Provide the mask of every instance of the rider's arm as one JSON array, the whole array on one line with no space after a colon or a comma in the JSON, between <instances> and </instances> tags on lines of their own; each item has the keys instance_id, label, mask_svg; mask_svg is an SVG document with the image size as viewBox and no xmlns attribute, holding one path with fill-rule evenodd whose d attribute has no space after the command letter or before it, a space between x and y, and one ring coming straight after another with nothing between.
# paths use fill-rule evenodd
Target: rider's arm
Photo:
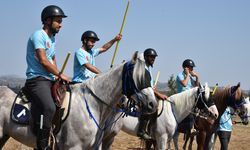
<instances>
[{"instance_id":1,"label":"rider's arm","mask_svg":"<svg viewBox=\"0 0 250 150\"><path fill-rule=\"evenodd\" d=\"M57 69L55 55L53 58L53 65L47 58L45 52L45 50L41 48L37 48L39 49L36 49L36 54L39 61L42 66L49 72L62 79L68 82L70 82L69 76L68 78L66 75L59 73L61 72Z\"/></svg>"},{"instance_id":2,"label":"rider's arm","mask_svg":"<svg viewBox=\"0 0 250 150\"><path fill-rule=\"evenodd\" d=\"M92 72L96 74L98 74L102 72L94 66L89 63L85 63L87 64L82 65Z\"/></svg>"},{"instance_id":3,"label":"rider's arm","mask_svg":"<svg viewBox=\"0 0 250 150\"><path fill-rule=\"evenodd\" d=\"M184 68L184 71L185 75L183 80L180 80L181 85L185 87L186 87L190 78L190 73L188 68L186 68L188 67Z\"/></svg>"},{"instance_id":4,"label":"rider's arm","mask_svg":"<svg viewBox=\"0 0 250 150\"><path fill-rule=\"evenodd\" d=\"M100 49L99 53L102 53L108 50L115 42L120 40L122 36L119 34L115 37L115 38L103 45Z\"/></svg>"},{"instance_id":5,"label":"rider's arm","mask_svg":"<svg viewBox=\"0 0 250 150\"><path fill-rule=\"evenodd\" d=\"M39 61L42 66L49 72L57 76L61 75L60 74L60 70L59 72L56 66L56 64L53 64L47 59L45 51L43 48L39 48L37 49L36 50L36 54ZM53 62L55 62L55 58L54 57Z\"/></svg>"},{"instance_id":6,"label":"rider's arm","mask_svg":"<svg viewBox=\"0 0 250 150\"><path fill-rule=\"evenodd\" d=\"M153 88L155 96L159 99L164 100L166 100L168 97L166 95L162 94L158 91L156 90L158 89Z\"/></svg>"}]
</instances>

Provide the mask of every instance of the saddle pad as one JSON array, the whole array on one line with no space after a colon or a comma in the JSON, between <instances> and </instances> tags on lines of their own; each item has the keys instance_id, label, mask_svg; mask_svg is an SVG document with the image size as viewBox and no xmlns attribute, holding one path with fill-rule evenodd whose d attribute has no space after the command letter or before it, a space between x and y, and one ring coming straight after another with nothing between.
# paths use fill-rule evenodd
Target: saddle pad
<instances>
[{"instance_id":1,"label":"saddle pad","mask_svg":"<svg viewBox=\"0 0 250 150\"><path fill-rule=\"evenodd\" d=\"M31 104L29 101L28 103L26 102L21 98L20 99L20 95L18 94L15 99L11 110L11 119L16 122L20 124L27 124L25 125L29 124L29 121L31 117L31 112L30 110Z\"/></svg>"},{"instance_id":2,"label":"saddle pad","mask_svg":"<svg viewBox=\"0 0 250 150\"><path fill-rule=\"evenodd\" d=\"M19 93L16 97L12 106L11 113L11 119L15 122L21 124L23 124L28 125L30 121L32 115L31 114L31 104L30 99L28 103L26 98L23 100L20 95ZM63 113L62 112L61 120L64 122L66 119L69 113L70 105L71 92L69 92L67 91L61 108Z\"/></svg>"}]
</instances>

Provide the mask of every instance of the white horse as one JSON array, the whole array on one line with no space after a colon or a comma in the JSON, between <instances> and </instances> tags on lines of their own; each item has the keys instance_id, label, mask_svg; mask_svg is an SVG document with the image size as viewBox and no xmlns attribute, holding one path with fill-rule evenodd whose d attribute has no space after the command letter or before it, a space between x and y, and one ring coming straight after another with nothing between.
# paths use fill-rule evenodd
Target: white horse
<instances>
[{"instance_id":1,"label":"white horse","mask_svg":"<svg viewBox=\"0 0 250 150\"><path fill-rule=\"evenodd\" d=\"M105 73L99 75L94 79L89 80L85 83L80 83L75 85L71 85L72 93L72 99L70 109L70 113L67 119L62 125L61 129L57 136L58 148L61 150L91 150L95 149L102 150L102 142L103 132L109 122L108 122L107 118L117 113L114 110L122 97L124 96L123 93L130 93L132 99L138 103L146 113L152 113L156 111L158 105L152 88L147 86L146 82L151 82L146 78L145 63L137 57L137 52L130 63L134 64L132 71L131 76L123 76L123 74L127 72L124 68L126 64L129 71L128 63L125 63L114 68ZM30 126L21 125L16 123L11 120L10 115L11 107L16 95L15 93L6 87L0 87L0 150L7 140L11 137L24 144L30 147L36 148L36 136L33 134ZM125 83L121 80L123 79L135 86L126 87ZM126 91L123 90L125 87Z\"/></svg>"},{"instance_id":2,"label":"white horse","mask_svg":"<svg viewBox=\"0 0 250 150\"><path fill-rule=\"evenodd\" d=\"M205 88L196 87L181 93L170 96L167 101L163 103L162 99L159 103L159 108L163 108L161 115L157 118L156 123L152 126L151 131L152 135L156 141L156 150L166 150L166 142L172 138L177 128L178 123L182 121L195 107L204 108L209 98L210 93L210 89L206 84ZM137 117L128 116L121 119L114 124L109 130L105 131L105 134L103 142L103 149L110 149L112 143L116 134L121 130L125 131L125 132L135 136L137 132L139 124L139 121ZM217 109L213 104L210 109L211 109L214 116L218 115ZM113 119L116 118L112 115Z\"/></svg>"}]
</instances>

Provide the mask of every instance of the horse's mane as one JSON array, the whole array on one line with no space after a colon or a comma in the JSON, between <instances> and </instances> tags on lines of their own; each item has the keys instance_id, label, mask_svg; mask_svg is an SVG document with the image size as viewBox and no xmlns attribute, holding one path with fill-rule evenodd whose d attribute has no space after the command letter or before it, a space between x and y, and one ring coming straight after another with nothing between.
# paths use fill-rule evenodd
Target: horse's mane
<instances>
[{"instance_id":1,"label":"horse's mane","mask_svg":"<svg viewBox=\"0 0 250 150\"><path fill-rule=\"evenodd\" d=\"M223 113L225 108L226 108L227 104L227 98L228 100L231 95L229 95L233 93L230 93L230 87L226 86L228 87L219 88L216 90L214 95L212 95L212 98L216 105L219 111L219 113ZM237 89L235 92L234 98L236 101L240 101L241 99L241 90L242 89L238 88Z\"/></svg>"},{"instance_id":2,"label":"horse's mane","mask_svg":"<svg viewBox=\"0 0 250 150\"><path fill-rule=\"evenodd\" d=\"M217 101L222 102L223 100L223 98L230 96L230 87L223 87L225 88L220 88L216 90L215 94L213 96L215 101ZM235 93L235 100L241 100L241 96L242 92L241 94L241 90L242 89L238 88Z\"/></svg>"},{"instance_id":3,"label":"horse's mane","mask_svg":"<svg viewBox=\"0 0 250 150\"><path fill-rule=\"evenodd\" d=\"M192 96L195 96L196 92L197 94L198 87L195 87L189 90L184 91L180 93L175 94L169 97L168 100L174 104L175 105L174 110L175 108L175 113L177 116L181 116L179 114L185 110L186 110L190 107L186 107L192 105L192 100L194 103L194 99L189 98ZM178 122L184 118L176 118Z\"/></svg>"},{"instance_id":4,"label":"horse's mane","mask_svg":"<svg viewBox=\"0 0 250 150\"><path fill-rule=\"evenodd\" d=\"M83 83L79 84L82 89L88 88L97 96L101 98L105 99L104 95L107 95L106 92L107 89L120 89L117 87L119 82L122 82L122 72L124 64L128 62L129 61L126 61L121 64L116 66L112 68L107 71L97 75L95 78L92 78ZM134 65L133 75L133 79L136 87L139 89L142 87L145 87L145 79L146 81L145 72L145 62L138 57L138 53L135 53L131 61ZM115 78L120 76L121 79L117 81L117 83L114 83ZM99 90L97 93L96 89L101 89L103 90ZM102 89L106 89L106 90L104 90Z\"/></svg>"},{"instance_id":5,"label":"horse's mane","mask_svg":"<svg viewBox=\"0 0 250 150\"><path fill-rule=\"evenodd\" d=\"M195 87L189 90L184 91L180 93L175 94L169 97L169 100L175 104L177 106L181 104L182 102L183 104L183 100L189 98L192 94L193 96L196 91L197 93L198 87Z\"/></svg>"},{"instance_id":6,"label":"horse's mane","mask_svg":"<svg viewBox=\"0 0 250 150\"><path fill-rule=\"evenodd\" d=\"M225 99L229 94L229 87L224 87L222 88L218 88L215 92L213 96L212 94L212 97L215 103L220 103L220 104L224 103Z\"/></svg>"},{"instance_id":7,"label":"horse's mane","mask_svg":"<svg viewBox=\"0 0 250 150\"><path fill-rule=\"evenodd\" d=\"M145 81L149 79L146 79L145 68L145 62L138 57L137 59L136 57L136 62L134 68L133 74L133 78L135 85L138 89L143 89L141 88L147 87L147 81Z\"/></svg>"}]
</instances>

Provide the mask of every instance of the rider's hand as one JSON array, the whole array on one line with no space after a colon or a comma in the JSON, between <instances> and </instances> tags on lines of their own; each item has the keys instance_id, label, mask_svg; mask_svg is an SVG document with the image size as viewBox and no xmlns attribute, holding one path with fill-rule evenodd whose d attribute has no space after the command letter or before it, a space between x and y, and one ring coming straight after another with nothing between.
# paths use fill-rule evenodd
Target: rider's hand
<instances>
[{"instance_id":1,"label":"rider's hand","mask_svg":"<svg viewBox=\"0 0 250 150\"><path fill-rule=\"evenodd\" d=\"M67 82L67 83L71 82L71 79L67 76L63 74L60 74L59 77L61 79Z\"/></svg>"},{"instance_id":2,"label":"rider's hand","mask_svg":"<svg viewBox=\"0 0 250 150\"><path fill-rule=\"evenodd\" d=\"M188 67L187 67L184 68L184 72L188 77L190 73L190 71Z\"/></svg>"},{"instance_id":3,"label":"rider's hand","mask_svg":"<svg viewBox=\"0 0 250 150\"><path fill-rule=\"evenodd\" d=\"M167 96L163 94L161 96L162 101L163 100L167 100L168 96Z\"/></svg>"},{"instance_id":4,"label":"rider's hand","mask_svg":"<svg viewBox=\"0 0 250 150\"><path fill-rule=\"evenodd\" d=\"M190 74L195 77L198 77L198 74L196 72L192 71L190 71Z\"/></svg>"},{"instance_id":5,"label":"rider's hand","mask_svg":"<svg viewBox=\"0 0 250 150\"><path fill-rule=\"evenodd\" d=\"M117 41L120 41L122 37L122 36L123 35L119 34L114 38L116 42Z\"/></svg>"}]
</instances>

